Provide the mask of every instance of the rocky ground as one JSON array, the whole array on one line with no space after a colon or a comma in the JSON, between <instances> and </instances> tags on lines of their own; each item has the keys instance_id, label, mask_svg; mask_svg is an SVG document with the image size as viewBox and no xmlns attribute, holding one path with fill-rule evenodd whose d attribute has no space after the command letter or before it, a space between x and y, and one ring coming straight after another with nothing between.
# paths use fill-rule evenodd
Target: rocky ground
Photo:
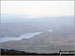
<instances>
[{"instance_id":1,"label":"rocky ground","mask_svg":"<svg viewBox=\"0 0 75 56\"><path fill-rule=\"evenodd\" d=\"M14 50L9 50L5 49L7 50L3 49L0 49L1 53L0 51L1 56L60 56L60 54L58 53L32 53L20 51ZM74 56L74 54L64 54L61 56Z\"/></svg>"}]
</instances>

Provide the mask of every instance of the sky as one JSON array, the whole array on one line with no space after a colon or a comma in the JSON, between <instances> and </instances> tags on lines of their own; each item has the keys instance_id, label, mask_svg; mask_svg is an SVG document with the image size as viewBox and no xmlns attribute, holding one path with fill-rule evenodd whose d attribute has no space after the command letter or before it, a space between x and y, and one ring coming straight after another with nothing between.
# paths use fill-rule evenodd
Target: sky
<instances>
[{"instance_id":1,"label":"sky","mask_svg":"<svg viewBox=\"0 0 75 56\"><path fill-rule=\"evenodd\" d=\"M28 15L24 17L29 17L30 15L30 18L35 17L40 17L47 16L51 17L60 16L73 16L74 14L74 1L1 1L1 14L15 14Z\"/></svg>"}]
</instances>

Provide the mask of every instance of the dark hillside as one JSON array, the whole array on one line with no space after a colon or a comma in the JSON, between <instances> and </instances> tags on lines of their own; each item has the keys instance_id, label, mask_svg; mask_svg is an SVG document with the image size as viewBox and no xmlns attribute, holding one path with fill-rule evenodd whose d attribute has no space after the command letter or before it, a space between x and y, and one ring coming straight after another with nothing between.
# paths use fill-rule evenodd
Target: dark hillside
<instances>
[{"instance_id":1,"label":"dark hillside","mask_svg":"<svg viewBox=\"0 0 75 56\"><path fill-rule=\"evenodd\" d=\"M11 49L10 50L6 49L7 50L3 49L0 49L1 53L1 55L27 55L40 56L40 55L47 56L59 56L61 54L57 53L32 53L21 51L19 51ZM74 54L62 54L62 56L74 56Z\"/></svg>"}]
</instances>

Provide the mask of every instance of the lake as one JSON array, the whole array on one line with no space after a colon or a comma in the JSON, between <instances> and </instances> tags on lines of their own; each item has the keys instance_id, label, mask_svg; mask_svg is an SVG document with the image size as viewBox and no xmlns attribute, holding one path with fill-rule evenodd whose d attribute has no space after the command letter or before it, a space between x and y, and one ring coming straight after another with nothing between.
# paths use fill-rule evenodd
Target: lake
<instances>
[{"instance_id":1,"label":"lake","mask_svg":"<svg viewBox=\"0 0 75 56\"><path fill-rule=\"evenodd\" d=\"M0 38L0 42L3 42L15 40L20 40L26 38L27 39L40 34L43 32L35 32L33 33L29 33L23 34L18 37L2 37Z\"/></svg>"},{"instance_id":2,"label":"lake","mask_svg":"<svg viewBox=\"0 0 75 56\"><path fill-rule=\"evenodd\" d=\"M44 32L31 32L33 33L29 33L23 34L18 37L0 37L0 42L3 42L15 40L27 39L33 37L42 33ZM48 32L52 32L54 31L50 29L49 31L48 29Z\"/></svg>"}]
</instances>

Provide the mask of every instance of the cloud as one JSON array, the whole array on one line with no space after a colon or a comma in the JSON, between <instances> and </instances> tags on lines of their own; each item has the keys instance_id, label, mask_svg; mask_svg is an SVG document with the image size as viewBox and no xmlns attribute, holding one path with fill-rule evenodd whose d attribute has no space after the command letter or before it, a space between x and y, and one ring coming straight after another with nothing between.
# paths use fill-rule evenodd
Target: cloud
<instances>
[{"instance_id":1,"label":"cloud","mask_svg":"<svg viewBox=\"0 0 75 56\"><path fill-rule=\"evenodd\" d=\"M46 16L63 16L74 15L74 1L1 1L1 13L12 14L20 14L27 15L31 15L31 17L35 17Z\"/></svg>"}]
</instances>

